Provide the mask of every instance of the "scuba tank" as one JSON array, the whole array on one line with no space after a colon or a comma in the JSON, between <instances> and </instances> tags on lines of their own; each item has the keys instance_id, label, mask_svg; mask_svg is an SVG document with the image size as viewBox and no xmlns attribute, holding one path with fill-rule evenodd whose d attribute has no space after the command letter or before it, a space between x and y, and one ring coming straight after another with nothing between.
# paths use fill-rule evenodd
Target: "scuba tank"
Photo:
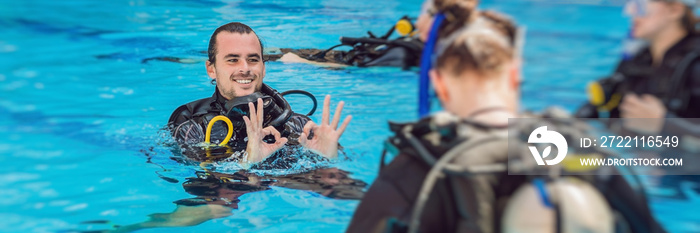
<instances>
[{"instance_id":1,"label":"scuba tank","mask_svg":"<svg viewBox=\"0 0 700 233\"><path fill-rule=\"evenodd\" d=\"M615 232L615 225L613 211L602 194L590 184L575 178L568 177L546 182L540 178L536 178L532 182L524 184L516 190L507 202L501 221L501 228L504 233L520 232L525 233L550 233L559 232L566 233L589 232L610 233Z\"/></svg>"},{"instance_id":2,"label":"scuba tank","mask_svg":"<svg viewBox=\"0 0 700 233\"><path fill-rule=\"evenodd\" d=\"M414 29L416 29L415 25L411 22L411 20L408 16L404 16L395 24L394 28L399 35L404 36L414 36L417 31Z\"/></svg>"},{"instance_id":3,"label":"scuba tank","mask_svg":"<svg viewBox=\"0 0 700 233\"><path fill-rule=\"evenodd\" d=\"M650 67L629 67L623 72L614 74L613 76L589 83L587 90L590 104L598 108L594 110L587 109L580 113L582 117L587 117L593 115L592 111L605 112L609 112L614 109L620 104L622 97L627 91L624 86L625 76L629 76L633 78L649 75L653 72ZM662 101L669 111L674 112L682 111L688 107L690 95L687 91L680 91L687 82L691 65L700 58L700 50L696 49L683 57L676 67L669 80L670 85L667 90L667 94L663 96ZM623 50L622 59L623 63L630 61L637 55L637 53L647 47L648 43L642 40L634 38L632 29L631 28L623 44ZM625 14L631 17L644 17L648 12L648 0L627 0L624 10ZM695 7L700 6L700 1L694 0L680 0L689 7Z\"/></svg>"}]
</instances>

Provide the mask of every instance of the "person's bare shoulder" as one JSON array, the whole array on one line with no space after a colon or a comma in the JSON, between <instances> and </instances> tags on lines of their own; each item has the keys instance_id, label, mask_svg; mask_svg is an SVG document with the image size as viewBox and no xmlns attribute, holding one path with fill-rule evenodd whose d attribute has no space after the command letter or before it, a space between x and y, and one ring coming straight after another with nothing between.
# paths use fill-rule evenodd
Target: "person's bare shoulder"
<instances>
[{"instance_id":1,"label":"person's bare shoulder","mask_svg":"<svg viewBox=\"0 0 700 233\"><path fill-rule=\"evenodd\" d=\"M305 59L301 57L296 54L289 52L283 55L278 61L280 61L284 63L303 63L315 65L325 67L347 67L347 65L340 64L336 63L324 62L318 62Z\"/></svg>"}]
</instances>

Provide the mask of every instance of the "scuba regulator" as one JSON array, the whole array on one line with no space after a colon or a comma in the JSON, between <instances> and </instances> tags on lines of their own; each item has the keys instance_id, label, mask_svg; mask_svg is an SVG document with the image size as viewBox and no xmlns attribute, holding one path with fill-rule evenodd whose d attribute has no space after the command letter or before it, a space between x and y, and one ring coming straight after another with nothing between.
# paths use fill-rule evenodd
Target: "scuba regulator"
<instances>
[{"instance_id":1,"label":"scuba regulator","mask_svg":"<svg viewBox=\"0 0 700 233\"><path fill-rule=\"evenodd\" d=\"M250 114L248 103L252 102L257 109L257 99L261 97L263 104L263 126L272 126L281 132L284 130L284 125L291 117L293 113L288 102L282 98L282 95L264 83L260 92L256 92L250 95L239 97L225 103L225 108L229 110L226 116L230 119L236 119L233 121L237 121L237 125L241 125L243 116L249 116Z\"/></svg>"},{"instance_id":2,"label":"scuba regulator","mask_svg":"<svg viewBox=\"0 0 700 233\"><path fill-rule=\"evenodd\" d=\"M617 73L609 78L602 79L598 81L594 81L588 84L587 91L588 96L590 104L596 107L598 111L605 111L609 112L615 108L619 105L623 97L620 88L621 85L624 80L624 75Z\"/></svg>"},{"instance_id":3,"label":"scuba regulator","mask_svg":"<svg viewBox=\"0 0 700 233\"><path fill-rule=\"evenodd\" d=\"M280 93L266 84L263 84L260 91L246 96L242 96L226 102L225 107L228 110L225 116L221 115L214 117L208 124L206 131L206 138L205 143L210 147L210 141L212 128L215 122L220 121L224 121L228 126L226 138L218 146L226 146L231 138L234 131L238 133L245 132L245 123L242 116L250 116L250 110L248 104L252 102L255 108L258 108L257 98L262 99L263 105L263 127L272 126L280 132L284 132L286 123L294 114L288 102L283 97L290 94L301 94L309 97L313 102L313 109L305 116L311 116L316 111L317 105L317 99L311 93L300 90L292 90Z\"/></svg>"}]
</instances>

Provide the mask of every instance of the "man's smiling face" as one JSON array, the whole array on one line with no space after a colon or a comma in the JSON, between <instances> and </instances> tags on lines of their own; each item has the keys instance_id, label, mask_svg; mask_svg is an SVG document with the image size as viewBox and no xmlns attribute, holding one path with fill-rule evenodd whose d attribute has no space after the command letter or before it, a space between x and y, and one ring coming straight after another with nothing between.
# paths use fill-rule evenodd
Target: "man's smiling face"
<instances>
[{"instance_id":1,"label":"man's smiling face","mask_svg":"<svg viewBox=\"0 0 700 233\"><path fill-rule=\"evenodd\" d=\"M216 36L216 51L214 64L207 60L207 72L210 78L216 79L217 86L221 95L230 100L234 98L249 95L261 89L263 79L265 75L265 68L262 57L261 45L255 33L239 33L223 31Z\"/></svg>"}]
</instances>

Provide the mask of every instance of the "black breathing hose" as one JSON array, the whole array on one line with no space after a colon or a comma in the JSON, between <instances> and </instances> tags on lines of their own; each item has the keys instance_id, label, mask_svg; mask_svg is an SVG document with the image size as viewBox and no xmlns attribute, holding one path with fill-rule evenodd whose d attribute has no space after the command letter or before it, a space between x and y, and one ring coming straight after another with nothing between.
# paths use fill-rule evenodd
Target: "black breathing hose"
<instances>
[{"instance_id":1,"label":"black breathing hose","mask_svg":"<svg viewBox=\"0 0 700 233\"><path fill-rule=\"evenodd\" d=\"M301 90L290 90L288 91L282 92L281 95L284 96L291 94L299 94L304 95L312 99L313 103L313 107L311 111L305 115L308 116L312 116L315 112L317 108L318 102L317 104L317 100L315 96L309 92Z\"/></svg>"}]
</instances>

